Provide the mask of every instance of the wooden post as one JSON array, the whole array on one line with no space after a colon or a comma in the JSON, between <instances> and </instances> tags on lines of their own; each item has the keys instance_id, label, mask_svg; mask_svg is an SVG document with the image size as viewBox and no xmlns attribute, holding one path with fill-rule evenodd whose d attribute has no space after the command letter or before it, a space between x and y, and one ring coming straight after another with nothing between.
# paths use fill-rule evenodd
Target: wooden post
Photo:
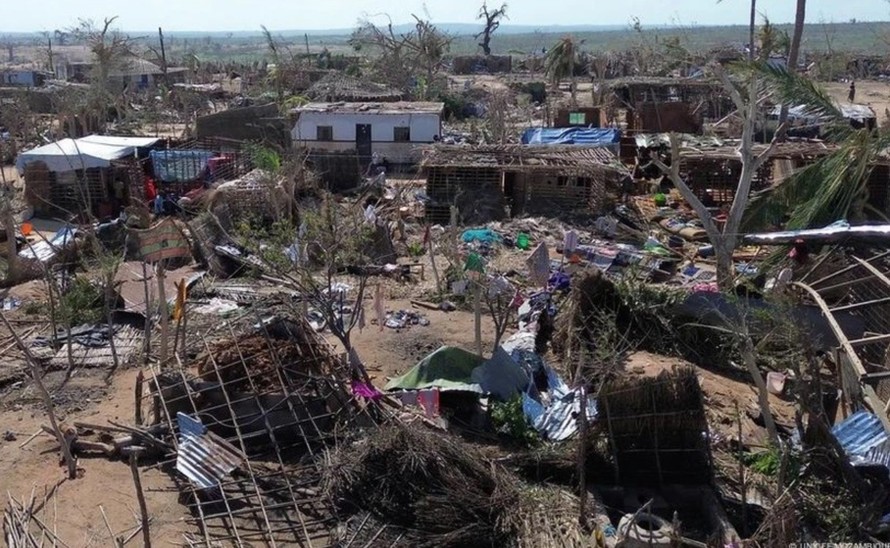
<instances>
[{"instance_id":1,"label":"wooden post","mask_svg":"<svg viewBox=\"0 0 890 548\"><path fill-rule=\"evenodd\" d=\"M151 538L149 528L149 519L147 506L141 484L137 463L138 453L134 451L130 455L130 464L136 491L137 499L139 504L142 522L141 525L145 548L151 548Z\"/></svg>"},{"instance_id":2,"label":"wooden post","mask_svg":"<svg viewBox=\"0 0 890 548\"><path fill-rule=\"evenodd\" d=\"M436 285L437 291L441 293L442 289L440 282L440 279L435 259L433 241L431 233L427 243L428 247L428 252L430 256L431 266L433 273Z\"/></svg>"},{"instance_id":3,"label":"wooden post","mask_svg":"<svg viewBox=\"0 0 890 548\"><path fill-rule=\"evenodd\" d=\"M145 302L145 323L144 327L143 364L148 365L150 357L151 323L152 313L150 307L150 294L148 280L148 269L146 264L144 261L142 265Z\"/></svg>"},{"instance_id":4,"label":"wooden post","mask_svg":"<svg viewBox=\"0 0 890 548\"><path fill-rule=\"evenodd\" d=\"M16 343L23 352L30 367L32 379L41 395L45 406L52 429L55 434L60 445L62 453L68 468L69 479L76 479L76 462L71 452L71 449L67 442L66 438L59 426L54 413L54 407L51 396L42 381L42 372L37 362L27 347L13 328L2 312L0 312L0 318L12 335Z\"/></svg>"},{"instance_id":5,"label":"wooden post","mask_svg":"<svg viewBox=\"0 0 890 548\"><path fill-rule=\"evenodd\" d=\"M157 263L157 278L159 294L159 310L161 326L160 357L160 367L164 368L166 365L168 354L169 322L169 312L164 283L165 281L165 268L164 261L162 260Z\"/></svg>"},{"instance_id":6,"label":"wooden post","mask_svg":"<svg viewBox=\"0 0 890 548\"><path fill-rule=\"evenodd\" d=\"M579 524L582 529L586 531L588 527L587 511L587 503L588 493L586 485L586 468L587 434L588 427L587 420L587 410L588 396L586 387L582 384L578 390L580 402L579 427L580 442L579 444L577 468L578 468L579 488Z\"/></svg>"},{"instance_id":7,"label":"wooden post","mask_svg":"<svg viewBox=\"0 0 890 548\"><path fill-rule=\"evenodd\" d=\"M476 283L474 299L475 332L475 338L477 354L482 358L483 354L481 321L482 314L481 299L483 289L481 281Z\"/></svg>"},{"instance_id":8,"label":"wooden post","mask_svg":"<svg viewBox=\"0 0 890 548\"><path fill-rule=\"evenodd\" d=\"M664 479L660 460L658 436L657 428L652 427L652 431L654 447L654 452L658 477L659 482L659 486L664 486ZM653 413L652 420L653 424L658 414L654 391L652 394Z\"/></svg>"},{"instance_id":9,"label":"wooden post","mask_svg":"<svg viewBox=\"0 0 890 548\"><path fill-rule=\"evenodd\" d=\"M158 28L159 35L161 58L161 68L164 81L165 86L170 83L167 80L168 71L168 67L166 55L165 44L163 32L161 27Z\"/></svg>"},{"instance_id":10,"label":"wooden post","mask_svg":"<svg viewBox=\"0 0 890 548\"><path fill-rule=\"evenodd\" d=\"M142 400L144 379L144 375L141 369L137 374L135 390L135 424L140 427L143 423L142 410Z\"/></svg>"},{"instance_id":11,"label":"wooden post","mask_svg":"<svg viewBox=\"0 0 890 548\"><path fill-rule=\"evenodd\" d=\"M308 33L304 33L305 44L306 50L306 54L309 55L310 55L310 50Z\"/></svg>"}]
</instances>

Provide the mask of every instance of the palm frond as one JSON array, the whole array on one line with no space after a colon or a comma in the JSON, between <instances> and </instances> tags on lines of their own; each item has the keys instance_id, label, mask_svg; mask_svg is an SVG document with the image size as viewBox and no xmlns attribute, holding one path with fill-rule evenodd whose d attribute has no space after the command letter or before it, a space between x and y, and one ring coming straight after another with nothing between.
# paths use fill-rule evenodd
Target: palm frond
<instances>
[{"instance_id":1,"label":"palm frond","mask_svg":"<svg viewBox=\"0 0 890 548\"><path fill-rule=\"evenodd\" d=\"M869 130L857 130L852 132L846 141L834 152L801 169L775 186L754 196L751 201L745 215L743 226L746 231L762 229L787 211L790 215L786 225L786 229L803 229L824 226L838 220L849 219L862 213L858 199L865 195L874 160L882 148Z\"/></svg>"},{"instance_id":2,"label":"palm frond","mask_svg":"<svg viewBox=\"0 0 890 548\"><path fill-rule=\"evenodd\" d=\"M853 131L838 105L819 84L800 74L789 70L784 66L771 65L765 62L745 63L742 70L761 79L768 95L776 104L795 108L800 115L821 120L825 134L835 141L840 141L848 137Z\"/></svg>"},{"instance_id":3,"label":"palm frond","mask_svg":"<svg viewBox=\"0 0 890 548\"><path fill-rule=\"evenodd\" d=\"M545 73L551 84L558 85L560 81L573 75L577 56L577 48L574 40L570 37L565 37L558 41L547 53L545 60Z\"/></svg>"}]
</instances>

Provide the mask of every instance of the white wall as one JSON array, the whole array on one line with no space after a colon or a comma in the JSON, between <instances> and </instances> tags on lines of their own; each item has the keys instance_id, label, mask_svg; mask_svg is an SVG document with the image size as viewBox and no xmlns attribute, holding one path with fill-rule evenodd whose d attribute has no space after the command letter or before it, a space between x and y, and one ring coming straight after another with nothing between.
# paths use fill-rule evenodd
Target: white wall
<instances>
[{"instance_id":1,"label":"white wall","mask_svg":"<svg viewBox=\"0 0 890 548\"><path fill-rule=\"evenodd\" d=\"M317 140L317 126L331 126L333 130L333 141L356 143L356 124L370 124L372 128L372 143L393 143L394 127L409 127L411 143L433 143L433 137L440 134L440 115L431 113L413 114L342 113L302 112L292 133L294 143ZM305 147L310 143L302 143Z\"/></svg>"},{"instance_id":2,"label":"white wall","mask_svg":"<svg viewBox=\"0 0 890 548\"><path fill-rule=\"evenodd\" d=\"M419 162L421 158L421 152L419 148L420 143L401 142L397 143L381 143L377 142L372 144L372 153L376 153L381 155L391 162L398 164L413 164ZM296 143L297 147L304 147L316 153L322 153L326 152L337 153L356 152L355 142L344 142L305 141Z\"/></svg>"}]
</instances>

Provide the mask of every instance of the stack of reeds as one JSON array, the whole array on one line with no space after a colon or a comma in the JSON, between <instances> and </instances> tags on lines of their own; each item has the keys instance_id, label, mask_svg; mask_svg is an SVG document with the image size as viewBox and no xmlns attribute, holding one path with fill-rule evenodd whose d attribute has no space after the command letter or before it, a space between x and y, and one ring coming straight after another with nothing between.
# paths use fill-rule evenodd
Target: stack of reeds
<instances>
[{"instance_id":1,"label":"stack of reeds","mask_svg":"<svg viewBox=\"0 0 890 548\"><path fill-rule=\"evenodd\" d=\"M607 430L621 474L650 472L661 481L671 480L680 482L708 480L710 467L710 456L707 438L707 421L704 409L702 392L694 369L690 367L679 367L670 372L664 372L657 377L623 378L608 383L601 394L598 407L602 418L600 422Z\"/></svg>"},{"instance_id":2,"label":"stack of reeds","mask_svg":"<svg viewBox=\"0 0 890 548\"><path fill-rule=\"evenodd\" d=\"M503 546L515 543L518 533L514 517L519 511L519 480L502 468L492 463L471 446L457 439L422 430L399 425L375 430L366 438L350 446L338 449L329 455L331 464L326 470L325 487L339 508L345 512L371 512L383 522L410 530L416 546Z\"/></svg>"}]
</instances>

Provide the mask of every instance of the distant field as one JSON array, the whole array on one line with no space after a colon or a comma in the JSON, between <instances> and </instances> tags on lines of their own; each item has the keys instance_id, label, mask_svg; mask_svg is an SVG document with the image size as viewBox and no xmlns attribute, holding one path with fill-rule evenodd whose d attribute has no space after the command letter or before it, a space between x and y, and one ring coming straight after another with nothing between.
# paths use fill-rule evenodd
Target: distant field
<instances>
[{"instance_id":1,"label":"distant field","mask_svg":"<svg viewBox=\"0 0 890 548\"><path fill-rule=\"evenodd\" d=\"M620 30L601 30L569 33L561 32L496 33L492 46L495 53L529 54L549 47L566 34L570 34L582 43L582 50L592 52L629 49L644 40L652 46L669 37L679 37L682 45L692 51L701 51L724 45L742 45L748 40L747 26L705 27L645 28L642 36L628 27ZM890 54L890 22L861 22L857 23L809 23L805 30L803 47L805 51L828 51L885 55ZM247 62L262 61L268 54L265 40L258 30L256 33L239 33L196 35L172 34L167 39L168 53L172 59L182 58L187 54L194 54L202 60ZM325 48L334 53L350 53L347 34L330 35L308 35L308 46L315 53ZM44 41L36 35L17 35L14 40L21 43L14 56L16 61L30 61L42 54ZM451 50L451 54L471 54L479 51L475 38L466 34L460 34L455 37ZM294 53L306 52L306 37L292 33L276 34L276 40ZM149 33L136 36L136 42L154 46L155 37ZM777 25L778 29L791 32L791 25Z\"/></svg>"}]
</instances>

